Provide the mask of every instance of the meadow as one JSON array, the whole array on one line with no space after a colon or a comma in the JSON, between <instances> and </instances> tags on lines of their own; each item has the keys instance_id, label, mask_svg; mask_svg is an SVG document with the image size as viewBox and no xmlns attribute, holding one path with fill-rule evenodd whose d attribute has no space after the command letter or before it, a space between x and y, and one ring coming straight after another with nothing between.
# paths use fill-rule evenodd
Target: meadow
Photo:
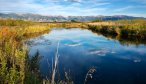
<instances>
[{"instance_id":1,"label":"meadow","mask_svg":"<svg viewBox=\"0 0 146 84\"><path fill-rule=\"evenodd\" d=\"M89 23L87 24L89 29L95 32L103 35L107 37L111 37L116 39L119 40L128 40L132 42L140 41L144 43L144 41L146 38L146 20L118 20L120 21L115 21L99 22Z\"/></svg>"},{"instance_id":2,"label":"meadow","mask_svg":"<svg viewBox=\"0 0 146 84\"><path fill-rule=\"evenodd\" d=\"M38 68L38 64L37 63L39 59L39 53L35 53L37 54L31 59L29 59L28 54L29 51L28 50L24 43L26 41L25 40L42 35L49 32L49 28L50 29L54 27L59 28L63 27L68 28L76 28L81 27L89 29L95 32L108 37L119 39L119 40L124 39L129 39L133 41L141 41L146 40L146 20L123 20L117 21L97 22L56 22L46 23L27 21L20 20L4 19L0 19L0 83L3 84L33 84L37 82L38 83L42 83L43 80L40 80L41 78L39 74ZM45 84L46 82L51 83L50 80L44 80ZM71 83L73 82L68 81Z\"/></svg>"}]
</instances>

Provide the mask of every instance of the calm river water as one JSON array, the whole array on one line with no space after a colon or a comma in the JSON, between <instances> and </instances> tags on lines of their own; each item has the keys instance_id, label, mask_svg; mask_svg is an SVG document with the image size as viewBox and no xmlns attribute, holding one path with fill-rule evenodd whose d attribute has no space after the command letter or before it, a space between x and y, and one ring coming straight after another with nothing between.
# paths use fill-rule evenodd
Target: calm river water
<instances>
[{"instance_id":1,"label":"calm river water","mask_svg":"<svg viewBox=\"0 0 146 84\"><path fill-rule=\"evenodd\" d=\"M146 46L141 44L142 45L121 45L119 41L106 38L106 37L99 35L96 34L87 29L75 28L68 29L62 28L54 28L47 34L31 39L27 42L30 51L28 56L32 57L38 51L41 57L39 63L40 72L44 78L49 77L50 72L52 67L52 63L54 62L54 59L57 47L58 42L60 43L58 51L59 55L56 77L58 79L63 79L64 77L64 73L67 72L75 84L82 84L84 83L87 72L92 68L96 69L97 70L93 73L89 74L87 78L86 84L146 84Z\"/></svg>"}]
</instances>

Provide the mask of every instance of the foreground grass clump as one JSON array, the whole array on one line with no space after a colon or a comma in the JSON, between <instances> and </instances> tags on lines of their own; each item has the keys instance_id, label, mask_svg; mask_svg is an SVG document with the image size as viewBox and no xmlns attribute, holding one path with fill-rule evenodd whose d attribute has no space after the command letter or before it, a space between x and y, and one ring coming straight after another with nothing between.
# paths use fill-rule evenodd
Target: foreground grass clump
<instances>
[{"instance_id":1,"label":"foreground grass clump","mask_svg":"<svg viewBox=\"0 0 146 84\"><path fill-rule=\"evenodd\" d=\"M94 31L99 32L103 34L117 36L119 36L123 38L135 38L144 39L142 40L146 39L146 20L123 20L119 21L116 21L111 23L110 21L109 23L110 25L105 24L105 26L102 22L102 24L98 23L96 24L94 23L95 24L90 23L88 26L88 28ZM108 23L107 21L106 23Z\"/></svg>"},{"instance_id":2,"label":"foreground grass clump","mask_svg":"<svg viewBox=\"0 0 146 84\"><path fill-rule=\"evenodd\" d=\"M1 67L0 72L0 80L1 78L0 83L3 84L22 84L25 76L24 74L25 66L25 57L26 51L24 47L21 47L22 44L18 42L17 43L16 37L17 39L17 31L14 29L10 29L6 27L0 29L0 69Z\"/></svg>"},{"instance_id":3,"label":"foreground grass clump","mask_svg":"<svg viewBox=\"0 0 146 84\"><path fill-rule=\"evenodd\" d=\"M25 81L24 81L26 77L26 73L30 73L26 67L27 66L27 49L24 47L23 42L24 38L28 38L34 35L39 33L40 35L40 32L49 31L48 27L44 25L37 25L33 23L25 21L17 20L0 20L0 84L24 84L29 80ZM30 76L33 76L33 73L31 73L32 75ZM34 79L34 81L36 80L38 79Z\"/></svg>"}]
</instances>

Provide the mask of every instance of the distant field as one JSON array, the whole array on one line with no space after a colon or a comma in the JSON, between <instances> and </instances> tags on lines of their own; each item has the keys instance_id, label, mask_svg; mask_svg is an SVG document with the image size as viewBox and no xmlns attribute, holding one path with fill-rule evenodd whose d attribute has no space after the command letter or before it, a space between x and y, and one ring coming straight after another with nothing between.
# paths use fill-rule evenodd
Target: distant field
<instances>
[{"instance_id":1,"label":"distant field","mask_svg":"<svg viewBox=\"0 0 146 84\"><path fill-rule=\"evenodd\" d=\"M118 21L110 21L96 22L89 22L86 24L90 25L99 26L101 25L106 26L104 25L109 26L143 26L141 27L146 26L146 20L120 20Z\"/></svg>"},{"instance_id":2,"label":"distant field","mask_svg":"<svg viewBox=\"0 0 146 84\"><path fill-rule=\"evenodd\" d=\"M88 25L92 25L96 26L105 25L109 26L116 25L116 23L114 22L89 22Z\"/></svg>"}]
</instances>

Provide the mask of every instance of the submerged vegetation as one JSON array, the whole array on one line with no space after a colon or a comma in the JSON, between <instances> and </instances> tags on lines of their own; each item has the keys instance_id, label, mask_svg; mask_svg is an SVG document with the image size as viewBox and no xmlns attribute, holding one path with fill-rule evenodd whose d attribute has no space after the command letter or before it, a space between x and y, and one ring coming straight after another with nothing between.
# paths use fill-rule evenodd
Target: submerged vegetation
<instances>
[{"instance_id":1,"label":"submerged vegetation","mask_svg":"<svg viewBox=\"0 0 146 84\"><path fill-rule=\"evenodd\" d=\"M84 22L86 23L80 22L61 22L43 23L35 22L18 20L6 19L0 19L0 84L33 84L40 83L44 82L44 84L48 83L49 84L55 84L55 78L54 73L55 75L55 69L57 65L56 61L55 63L54 70L52 80L40 80L41 76L39 74L38 67L39 53L37 53L34 57L30 59L28 56L28 52L26 46L24 46L24 40L27 39L44 34L44 33L49 32L49 28L56 27L67 27L65 28L85 27L90 29L93 31L106 36L120 40L127 39L125 40L129 39L133 42L134 41L136 41L138 45L138 41L141 41L143 44L145 39L146 41L146 20L124 20L111 22L109 21L110 22L93 21L96 23L90 23ZM70 81L66 81L68 82L60 81L59 84L68 84L68 83L72 84L74 82ZM67 80L68 78L67 73L65 73L65 76ZM55 59L58 60L58 57ZM87 81L87 79L84 80Z\"/></svg>"}]
</instances>

